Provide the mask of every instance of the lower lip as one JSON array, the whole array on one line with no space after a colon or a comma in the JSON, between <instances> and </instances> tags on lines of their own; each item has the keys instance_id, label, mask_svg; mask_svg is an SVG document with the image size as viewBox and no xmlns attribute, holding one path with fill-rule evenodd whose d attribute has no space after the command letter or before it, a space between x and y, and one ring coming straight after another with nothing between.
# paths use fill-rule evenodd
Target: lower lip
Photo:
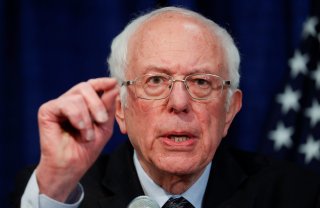
<instances>
[{"instance_id":1,"label":"lower lip","mask_svg":"<svg viewBox=\"0 0 320 208\"><path fill-rule=\"evenodd\" d=\"M172 147L185 148L189 148L193 146L196 142L196 140L191 138L192 139L189 139L185 141L180 142L176 142L173 140L167 137L163 137L162 140L163 143L167 146Z\"/></svg>"}]
</instances>

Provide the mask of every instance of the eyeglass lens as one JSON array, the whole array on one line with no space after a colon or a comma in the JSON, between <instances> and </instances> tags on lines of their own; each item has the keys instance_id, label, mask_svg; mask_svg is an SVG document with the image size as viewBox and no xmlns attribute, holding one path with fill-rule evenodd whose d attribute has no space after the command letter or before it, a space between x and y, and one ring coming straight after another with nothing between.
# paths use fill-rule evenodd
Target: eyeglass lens
<instances>
[{"instance_id":1,"label":"eyeglass lens","mask_svg":"<svg viewBox=\"0 0 320 208\"><path fill-rule=\"evenodd\" d=\"M188 92L192 98L197 99L213 99L218 97L222 94L223 86L224 82L222 78L218 76L210 74L199 74L191 75L187 76L184 80L176 80L172 77L168 75L160 75L148 74L143 76L136 79L135 82L135 92L137 97L144 99L162 99L166 98L170 94L174 84L174 82L180 81L184 83Z\"/></svg>"}]
</instances>

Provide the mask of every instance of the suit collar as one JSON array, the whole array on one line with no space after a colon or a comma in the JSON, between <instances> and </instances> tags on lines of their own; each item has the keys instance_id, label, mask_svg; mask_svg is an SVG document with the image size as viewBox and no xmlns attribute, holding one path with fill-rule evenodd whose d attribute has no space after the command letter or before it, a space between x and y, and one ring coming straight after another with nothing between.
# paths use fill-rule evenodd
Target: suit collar
<instances>
[{"instance_id":1,"label":"suit collar","mask_svg":"<svg viewBox=\"0 0 320 208\"><path fill-rule=\"evenodd\" d=\"M214 157L212 164L211 171L204 198L202 207L216 207L220 205L228 199L237 189L248 176L247 175L235 159L223 144L220 145Z\"/></svg>"},{"instance_id":2,"label":"suit collar","mask_svg":"<svg viewBox=\"0 0 320 208\"><path fill-rule=\"evenodd\" d=\"M136 197L144 194L137 175L133 162L133 149L129 141L125 141L125 145L121 145L119 149L112 154L111 154L102 183L102 185L106 188L108 193L112 193L107 197L103 198L100 202L101 207L125 207Z\"/></svg>"}]
</instances>

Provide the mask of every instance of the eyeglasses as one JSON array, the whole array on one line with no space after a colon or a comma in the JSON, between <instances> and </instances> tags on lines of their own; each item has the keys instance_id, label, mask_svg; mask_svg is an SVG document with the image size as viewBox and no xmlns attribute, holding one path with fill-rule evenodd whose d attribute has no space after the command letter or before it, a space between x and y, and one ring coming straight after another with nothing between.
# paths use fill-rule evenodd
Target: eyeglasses
<instances>
[{"instance_id":1,"label":"eyeglasses","mask_svg":"<svg viewBox=\"0 0 320 208\"><path fill-rule=\"evenodd\" d=\"M174 82L180 81L183 82L189 94L193 99L198 100L208 100L215 99L221 96L223 90L225 86L229 87L231 85L231 81L225 80L219 76L211 74L194 74L186 76L184 79L174 79L173 77L166 74L145 74L145 75L138 77L134 80L128 80L122 82L122 86L128 86L133 85L136 97L143 99L150 100L158 100L167 98L170 94L173 88Z\"/></svg>"}]
</instances>

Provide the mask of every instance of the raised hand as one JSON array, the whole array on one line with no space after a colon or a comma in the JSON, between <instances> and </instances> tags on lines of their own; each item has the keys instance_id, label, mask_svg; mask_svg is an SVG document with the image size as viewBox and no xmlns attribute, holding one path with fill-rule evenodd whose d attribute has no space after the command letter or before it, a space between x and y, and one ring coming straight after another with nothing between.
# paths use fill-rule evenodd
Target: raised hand
<instances>
[{"instance_id":1,"label":"raised hand","mask_svg":"<svg viewBox=\"0 0 320 208\"><path fill-rule=\"evenodd\" d=\"M116 80L111 78L98 78L81 83L75 86L61 96L42 105L39 110L38 115L38 119L40 135L41 153L41 158L36 171L40 192L58 201L65 201L68 196L76 186L77 183L97 158L105 145L109 140L113 131L115 108L115 100L119 91Z\"/></svg>"}]
</instances>

